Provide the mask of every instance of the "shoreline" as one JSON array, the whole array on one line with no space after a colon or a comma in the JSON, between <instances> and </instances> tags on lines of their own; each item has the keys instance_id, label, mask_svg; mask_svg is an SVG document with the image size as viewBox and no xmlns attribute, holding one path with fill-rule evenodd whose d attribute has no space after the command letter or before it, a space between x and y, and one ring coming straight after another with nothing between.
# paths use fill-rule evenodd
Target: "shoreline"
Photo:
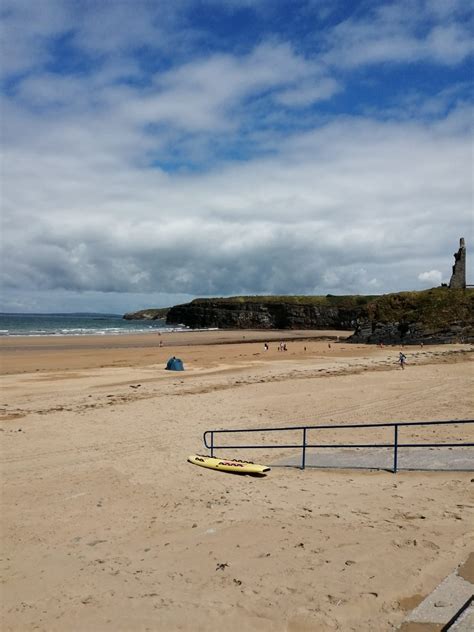
<instances>
[{"instance_id":1,"label":"shoreline","mask_svg":"<svg viewBox=\"0 0 474 632\"><path fill-rule=\"evenodd\" d=\"M288 339L339 338L343 339L353 334L353 330L324 330L256 329L215 329L198 329L194 330L188 329L170 331L157 329L147 332L142 331L111 334L63 334L41 335L26 335L0 336L0 348L14 346L16 340L25 345L30 344L35 347L42 341L52 342L54 346L65 340L70 341L75 341L79 344L83 341L90 344L100 341L108 345L123 339L128 342L134 341L144 345L151 337L167 339L173 342L184 339L186 344L215 344L232 341L239 342L254 342L258 341Z\"/></svg>"},{"instance_id":2,"label":"shoreline","mask_svg":"<svg viewBox=\"0 0 474 632\"><path fill-rule=\"evenodd\" d=\"M195 354L199 347L210 348L244 345L246 349L253 345L260 345L266 342L275 344L281 340L297 342L308 341L315 343L351 333L329 330L274 330L270 331L252 330L202 330L200 331L166 332L153 335L147 334L126 334L102 336L68 336L0 338L0 374L10 374L18 372L96 368L129 363L133 366L165 362L171 356L191 348Z\"/></svg>"}]
</instances>

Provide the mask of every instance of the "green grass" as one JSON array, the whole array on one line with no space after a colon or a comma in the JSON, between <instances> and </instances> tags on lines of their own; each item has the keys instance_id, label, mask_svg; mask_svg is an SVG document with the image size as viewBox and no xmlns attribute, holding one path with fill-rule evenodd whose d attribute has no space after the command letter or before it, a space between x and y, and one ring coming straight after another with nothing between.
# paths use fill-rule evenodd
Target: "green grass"
<instances>
[{"instance_id":1,"label":"green grass","mask_svg":"<svg viewBox=\"0 0 474 632\"><path fill-rule=\"evenodd\" d=\"M365 305L378 297L374 295L370 296L354 295L339 295L313 296L283 295L279 296L271 295L256 295L254 296L242 296L211 298L198 298L193 300L191 304L203 304L216 303L227 304L231 303L235 304L256 303L269 303L307 305L352 307Z\"/></svg>"},{"instance_id":2,"label":"green grass","mask_svg":"<svg viewBox=\"0 0 474 632\"><path fill-rule=\"evenodd\" d=\"M474 290L469 290L442 288L434 288L429 290L417 292L406 292L384 295L373 301L367 306L368 314L371 320L382 322L418 322L438 328L457 321L466 322L472 322L474 313Z\"/></svg>"}]
</instances>

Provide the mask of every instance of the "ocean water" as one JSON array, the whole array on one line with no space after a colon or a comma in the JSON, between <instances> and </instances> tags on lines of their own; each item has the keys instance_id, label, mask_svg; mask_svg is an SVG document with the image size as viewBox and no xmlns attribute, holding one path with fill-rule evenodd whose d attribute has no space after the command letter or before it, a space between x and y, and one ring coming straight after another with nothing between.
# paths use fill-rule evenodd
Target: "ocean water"
<instances>
[{"instance_id":1,"label":"ocean water","mask_svg":"<svg viewBox=\"0 0 474 632\"><path fill-rule=\"evenodd\" d=\"M157 331L173 331L182 330L186 328L177 326L171 327L166 325L164 320L147 321L143 320L128 321L123 319L121 315L111 314L92 314L87 313L69 314L16 314L0 313L0 336L43 336L115 335L135 333L152 333Z\"/></svg>"}]
</instances>

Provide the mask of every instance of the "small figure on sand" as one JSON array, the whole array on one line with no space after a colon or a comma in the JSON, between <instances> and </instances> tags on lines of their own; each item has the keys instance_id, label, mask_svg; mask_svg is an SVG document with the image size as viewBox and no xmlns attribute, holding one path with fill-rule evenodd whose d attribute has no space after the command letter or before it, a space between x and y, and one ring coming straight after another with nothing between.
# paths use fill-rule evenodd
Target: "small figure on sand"
<instances>
[{"instance_id":1,"label":"small figure on sand","mask_svg":"<svg viewBox=\"0 0 474 632\"><path fill-rule=\"evenodd\" d=\"M401 351L400 350L399 357L399 361L401 369L404 370L406 362L406 358L405 354Z\"/></svg>"},{"instance_id":2,"label":"small figure on sand","mask_svg":"<svg viewBox=\"0 0 474 632\"><path fill-rule=\"evenodd\" d=\"M163 347L163 342L161 339L159 342L159 347Z\"/></svg>"},{"instance_id":3,"label":"small figure on sand","mask_svg":"<svg viewBox=\"0 0 474 632\"><path fill-rule=\"evenodd\" d=\"M264 343L264 350L265 352L268 351L269 347L270 346L266 343Z\"/></svg>"}]
</instances>

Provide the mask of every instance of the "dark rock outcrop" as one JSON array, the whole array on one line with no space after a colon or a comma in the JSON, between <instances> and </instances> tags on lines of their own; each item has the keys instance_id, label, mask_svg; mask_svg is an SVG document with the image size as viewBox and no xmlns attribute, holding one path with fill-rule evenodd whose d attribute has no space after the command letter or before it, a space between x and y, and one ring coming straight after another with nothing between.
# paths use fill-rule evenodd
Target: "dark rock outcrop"
<instances>
[{"instance_id":1,"label":"dark rock outcrop","mask_svg":"<svg viewBox=\"0 0 474 632\"><path fill-rule=\"evenodd\" d=\"M444 288L435 288L421 292L405 292L382 296L367 305L367 314L359 319L353 335L349 340L353 342L382 344L440 344L454 342L474 342L474 291Z\"/></svg>"},{"instance_id":2,"label":"dark rock outcrop","mask_svg":"<svg viewBox=\"0 0 474 632\"><path fill-rule=\"evenodd\" d=\"M263 296L261 300L243 301L219 299L197 299L188 304L180 305L171 308L167 317L167 323L183 324L194 329L207 328L234 329L339 329L343 330L354 329L357 323L357 319L361 313L361 308L332 305L304 304L287 301L266 300Z\"/></svg>"},{"instance_id":3,"label":"dark rock outcrop","mask_svg":"<svg viewBox=\"0 0 474 632\"><path fill-rule=\"evenodd\" d=\"M474 342L474 326L455 322L440 329L431 328L420 323L405 323L401 322L389 323L372 322L367 319L359 322L353 335L349 338L348 342L371 344L401 344L405 345L416 344L441 344L457 342Z\"/></svg>"}]
</instances>

